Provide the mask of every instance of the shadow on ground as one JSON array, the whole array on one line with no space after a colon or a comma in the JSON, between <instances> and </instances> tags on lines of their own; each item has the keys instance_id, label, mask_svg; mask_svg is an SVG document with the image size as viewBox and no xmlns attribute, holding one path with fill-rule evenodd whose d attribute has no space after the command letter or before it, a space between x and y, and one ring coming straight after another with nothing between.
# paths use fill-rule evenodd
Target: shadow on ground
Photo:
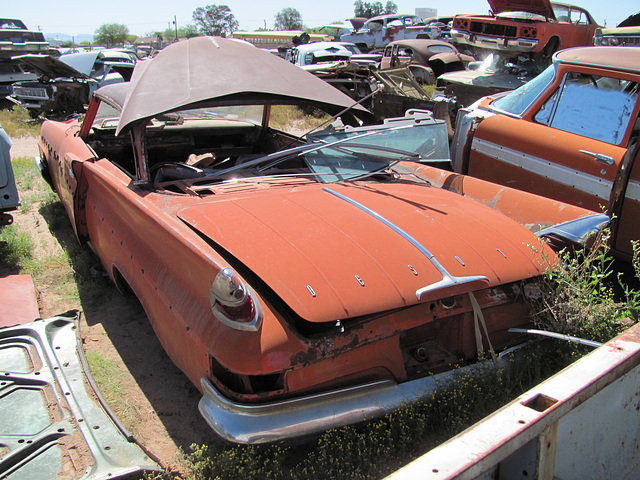
<instances>
[{"instance_id":1,"label":"shadow on ground","mask_svg":"<svg viewBox=\"0 0 640 480\"><path fill-rule=\"evenodd\" d=\"M100 324L143 396L147 399L174 444L188 453L190 445L216 442L220 441L198 412L198 404L201 394L188 379L172 362L164 351L141 305L133 295L122 295L101 269L99 260L86 245L80 245L67 218L64 208L59 201L41 207L40 212L48 223L50 230L70 259L80 297L80 305L76 307L82 310L84 322L88 328ZM89 351L96 347L91 344L101 342L83 332L85 340L85 350ZM163 440L146 438L144 444ZM149 432L141 432L145 437Z\"/></svg>"}]
</instances>

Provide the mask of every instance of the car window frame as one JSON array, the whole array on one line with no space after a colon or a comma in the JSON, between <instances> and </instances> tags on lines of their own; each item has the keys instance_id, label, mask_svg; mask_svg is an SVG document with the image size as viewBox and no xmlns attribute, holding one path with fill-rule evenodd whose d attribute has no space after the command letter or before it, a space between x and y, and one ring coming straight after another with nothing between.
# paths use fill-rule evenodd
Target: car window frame
<instances>
[{"instance_id":1,"label":"car window frame","mask_svg":"<svg viewBox=\"0 0 640 480\"><path fill-rule=\"evenodd\" d=\"M558 128L546 123L536 120L536 116L541 112L543 108L549 101L553 99L552 109L548 116L553 122L560 102L558 93L563 92L570 74L580 74L611 78L611 79L633 81L640 86L640 76L611 70L591 68L587 66L569 65L563 65L556 73L556 81L549 85L544 94L539 97L527 110L526 117L533 123L551 128L557 131L577 135L581 137L617 146L625 147L628 142L635 124L640 113L640 93L636 97L635 102L627 123L624 129L624 133L619 138L616 144L602 139L568 130Z\"/></svg>"},{"instance_id":2,"label":"car window frame","mask_svg":"<svg viewBox=\"0 0 640 480\"><path fill-rule=\"evenodd\" d=\"M515 118L524 118L540 103L541 99L545 98L548 91L557 83L558 75L558 65L552 64L536 77L518 88L491 102L490 107L492 111L506 115ZM503 109L499 105L502 100L512 95L516 95L520 92L528 90L532 90L531 100L523 108L519 109L518 113ZM553 72L550 79L546 80L543 76L549 71ZM536 82L540 81L539 86Z\"/></svg>"}]
</instances>

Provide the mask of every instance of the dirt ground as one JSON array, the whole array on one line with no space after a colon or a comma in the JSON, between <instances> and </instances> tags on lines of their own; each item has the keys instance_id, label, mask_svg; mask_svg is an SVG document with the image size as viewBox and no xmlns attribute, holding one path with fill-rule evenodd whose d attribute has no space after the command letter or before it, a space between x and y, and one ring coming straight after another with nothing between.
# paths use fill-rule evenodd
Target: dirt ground
<instances>
[{"instance_id":1,"label":"dirt ground","mask_svg":"<svg viewBox=\"0 0 640 480\"><path fill-rule=\"evenodd\" d=\"M136 300L122 296L109 280L104 281L104 301L99 308L83 304L83 290L80 286L80 304L70 304L68 300L55 294L52 286L60 281L53 278L36 283L36 287L41 317L46 318L72 310L79 310L81 315L81 330L85 351L94 351L115 362L125 381L126 393L126 408L134 410L135 414L122 416L136 418L135 425L125 425L144 449L166 469L179 474L185 473L180 464L180 449L189 453L189 445L215 442L219 440L198 412L198 402L201 395L182 372L173 365L159 343L141 307ZM13 212L14 222L20 230L28 232L34 245L34 257L50 256L78 242L69 223L52 230L35 205L25 212ZM18 138L13 141L11 157L32 157L38 154L35 138Z\"/></svg>"}]
</instances>

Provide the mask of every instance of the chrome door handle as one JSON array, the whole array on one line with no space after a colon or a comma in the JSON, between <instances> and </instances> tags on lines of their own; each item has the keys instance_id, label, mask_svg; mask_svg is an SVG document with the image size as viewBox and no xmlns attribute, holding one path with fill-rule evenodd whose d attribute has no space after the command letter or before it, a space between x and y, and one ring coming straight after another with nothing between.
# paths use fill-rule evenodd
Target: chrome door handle
<instances>
[{"instance_id":1,"label":"chrome door handle","mask_svg":"<svg viewBox=\"0 0 640 480\"><path fill-rule=\"evenodd\" d=\"M598 153L596 153L584 150L579 150L579 152L593 157L596 161L596 162L609 166L613 165L615 161L615 159L611 156Z\"/></svg>"}]
</instances>

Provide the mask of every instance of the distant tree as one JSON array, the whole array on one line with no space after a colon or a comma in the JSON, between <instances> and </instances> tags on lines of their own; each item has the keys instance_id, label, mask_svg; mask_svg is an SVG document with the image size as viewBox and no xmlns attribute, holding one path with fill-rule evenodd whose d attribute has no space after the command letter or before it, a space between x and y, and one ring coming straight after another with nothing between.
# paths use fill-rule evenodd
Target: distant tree
<instances>
[{"instance_id":1,"label":"distant tree","mask_svg":"<svg viewBox=\"0 0 640 480\"><path fill-rule=\"evenodd\" d=\"M188 24L181 27L178 27L177 32L178 38L190 38L195 37L201 35L196 26L192 24ZM156 37L160 34L163 38L163 39L170 42L174 40L176 36L176 31L174 27L165 29L164 31L155 31L149 32L144 36L151 37Z\"/></svg>"},{"instance_id":2,"label":"distant tree","mask_svg":"<svg viewBox=\"0 0 640 480\"><path fill-rule=\"evenodd\" d=\"M398 11L398 7L392 0L388 0L385 7L385 14L396 14Z\"/></svg>"},{"instance_id":3,"label":"distant tree","mask_svg":"<svg viewBox=\"0 0 640 480\"><path fill-rule=\"evenodd\" d=\"M80 46L91 46L91 42L89 40L85 40L79 43Z\"/></svg>"},{"instance_id":4,"label":"distant tree","mask_svg":"<svg viewBox=\"0 0 640 480\"><path fill-rule=\"evenodd\" d=\"M197 26L192 24L188 24L178 28L178 34L180 38L190 38L198 36L200 36Z\"/></svg>"},{"instance_id":5,"label":"distant tree","mask_svg":"<svg viewBox=\"0 0 640 480\"><path fill-rule=\"evenodd\" d=\"M365 2L361 0L356 0L354 3L354 16L359 17L372 18L372 17L384 14L392 14L397 13L398 7L392 0L388 0L385 7L380 1L369 2Z\"/></svg>"},{"instance_id":6,"label":"distant tree","mask_svg":"<svg viewBox=\"0 0 640 480\"><path fill-rule=\"evenodd\" d=\"M134 42L138 37L138 36L133 34L129 34L128 36L127 34L126 42L130 44L133 44Z\"/></svg>"},{"instance_id":7,"label":"distant tree","mask_svg":"<svg viewBox=\"0 0 640 480\"><path fill-rule=\"evenodd\" d=\"M204 35L225 36L238 29L239 23L227 5L209 5L205 7L198 7L193 13L192 17L199 31Z\"/></svg>"},{"instance_id":8,"label":"distant tree","mask_svg":"<svg viewBox=\"0 0 640 480\"><path fill-rule=\"evenodd\" d=\"M294 8L288 7L279 11L275 16L274 29L277 30L303 30L304 28L302 16L298 10Z\"/></svg>"},{"instance_id":9,"label":"distant tree","mask_svg":"<svg viewBox=\"0 0 640 480\"><path fill-rule=\"evenodd\" d=\"M94 44L110 47L115 45L122 44L126 41L129 34L129 30L127 26L123 24L113 23L108 23L102 25L96 29L94 39Z\"/></svg>"}]
</instances>

